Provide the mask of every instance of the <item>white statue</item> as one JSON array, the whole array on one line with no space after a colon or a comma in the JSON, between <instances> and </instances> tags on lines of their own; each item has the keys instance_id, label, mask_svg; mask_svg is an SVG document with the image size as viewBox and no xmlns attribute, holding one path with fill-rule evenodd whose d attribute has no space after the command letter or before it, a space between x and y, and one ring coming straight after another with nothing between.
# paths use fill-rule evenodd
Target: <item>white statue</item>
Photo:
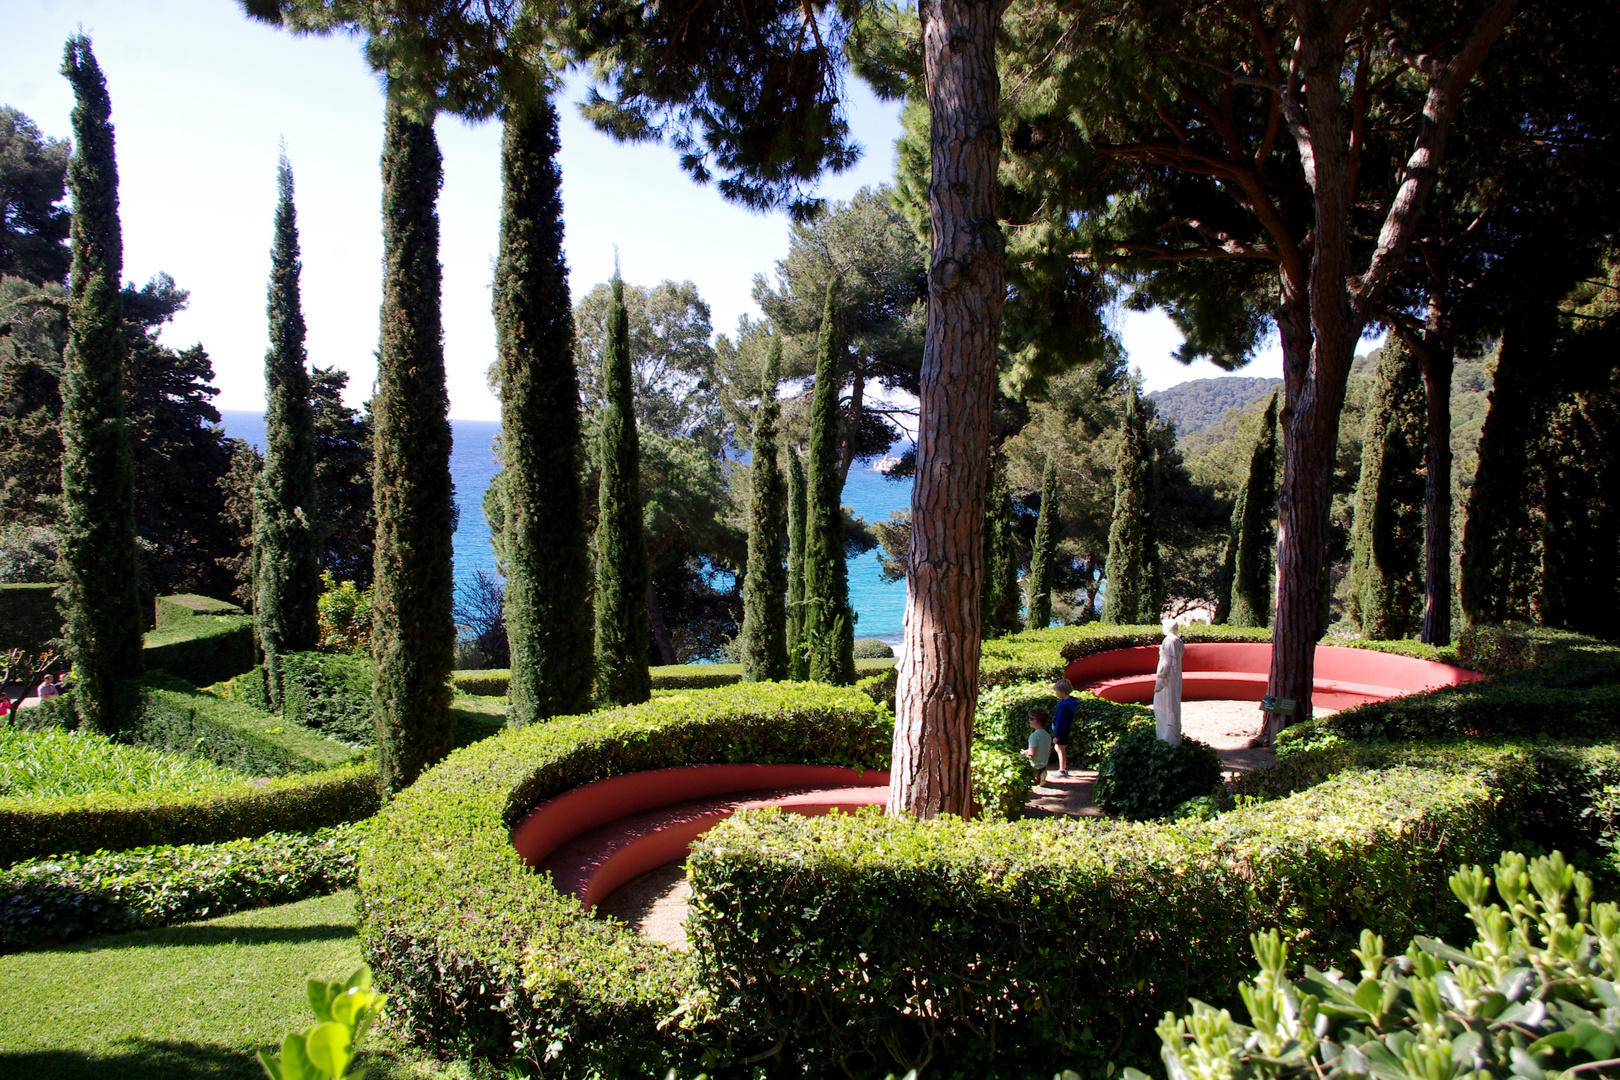
<instances>
[{"instance_id":1,"label":"white statue","mask_svg":"<svg viewBox=\"0 0 1620 1080\"><path fill-rule=\"evenodd\" d=\"M1177 623L1171 619L1165 619L1162 624L1165 637L1160 649L1154 689L1153 707L1155 716L1157 737L1173 746L1182 742L1181 711L1183 663L1185 643L1177 633Z\"/></svg>"}]
</instances>

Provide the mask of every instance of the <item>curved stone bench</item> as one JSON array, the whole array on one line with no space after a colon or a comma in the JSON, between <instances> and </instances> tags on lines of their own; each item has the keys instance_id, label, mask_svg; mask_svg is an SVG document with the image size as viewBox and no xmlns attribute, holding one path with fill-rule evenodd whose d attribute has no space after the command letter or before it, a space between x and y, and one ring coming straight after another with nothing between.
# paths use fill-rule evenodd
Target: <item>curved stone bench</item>
<instances>
[{"instance_id":1,"label":"curved stone bench","mask_svg":"<svg viewBox=\"0 0 1620 1080\"><path fill-rule=\"evenodd\" d=\"M776 807L805 816L886 803L888 772L826 765L765 764L730 764L681 767L637 772L590 783L555 796L532 810L512 832L512 844L529 866L552 874L557 891L576 896L591 908L628 881L659 866L683 858L693 840L740 809Z\"/></svg>"},{"instance_id":2,"label":"curved stone bench","mask_svg":"<svg viewBox=\"0 0 1620 1080\"><path fill-rule=\"evenodd\" d=\"M1316 646L1312 703L1325 708L1338 709L1485 679L1479 673L1451 665L1370 650L1320 645ZM1188 642L1183 661L1183 700L1260 700L1266 692L1273 646L1267 643ZM1079 690L1119 703L1151 703L1159 652L1157 645L1106 651L1070 662L1064 676Z\"/></svg>"}]
</instances>

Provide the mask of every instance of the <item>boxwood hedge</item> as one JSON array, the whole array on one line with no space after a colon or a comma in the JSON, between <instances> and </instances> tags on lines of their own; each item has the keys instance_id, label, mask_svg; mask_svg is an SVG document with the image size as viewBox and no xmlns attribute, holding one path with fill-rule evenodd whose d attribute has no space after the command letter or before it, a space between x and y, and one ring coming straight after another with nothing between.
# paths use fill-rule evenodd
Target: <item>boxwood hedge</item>
<instances>
[{"instance_id":1,"label":"boxwood hedge","mask_svg":"<svg viewBox=\"0 0 1620 1080\"><path fill-rule=\"evenodd\" d=\"M226 680L250 670L257 660L251 618L244 615L195 615L190 618L178 618L147 633L144 639L143 660L148 671L161 670L199 687Z\"/></svg>"},{"instance_id":2,"label":"boxwood hedge","mask_svg":"<svg viewBox=\"0 0 1620 1080\"><path fill-rule=\"evenodd\" d=\"M1067 751L1069 766L1076 768L1094 768L1119 738L1133 728L1154 723L1152 709L1144 705L1115 703L1088 693L1073 695L1078 705ZM1057 701L1050 682L1025 682L988 688L980 693L975 714L975 734L1017 751L1028 745L1028 710L1036 705L1052 711Z\"/></svg>"}]
</instances>

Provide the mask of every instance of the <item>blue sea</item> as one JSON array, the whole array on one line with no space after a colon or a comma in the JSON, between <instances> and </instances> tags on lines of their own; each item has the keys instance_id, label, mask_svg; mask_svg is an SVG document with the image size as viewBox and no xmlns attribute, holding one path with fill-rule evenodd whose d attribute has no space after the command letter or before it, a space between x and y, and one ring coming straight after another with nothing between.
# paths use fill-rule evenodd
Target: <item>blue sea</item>
<instances>
[{"instance_id":1,"label":"blue sea","mask_svg":"<svg viewBox=\"0 0 1620 1080\"><path fill-rule=\"evenodd\" d=\"M476 570L495 573L495 561L482 508L483 496L499 467L491 448L501 425L493 421L452 420L453 444L451 468L460 514L454 541L454 569L458 587L471 582ZM875 550L849 563L850 599L857 616L856 637L876 637L898 647L902 637L906 591L904 582L883 583L878 555ZM842 500L868 522L886 520L892 511L910 506L911 480L889 481L879 472L856 465L850 470ZM263 450L264 437L263 414L245 411L222 411L223 425L229 437L240 438ZM896 446L896 455L908 448Z\"/></svg>"}]
</instances>

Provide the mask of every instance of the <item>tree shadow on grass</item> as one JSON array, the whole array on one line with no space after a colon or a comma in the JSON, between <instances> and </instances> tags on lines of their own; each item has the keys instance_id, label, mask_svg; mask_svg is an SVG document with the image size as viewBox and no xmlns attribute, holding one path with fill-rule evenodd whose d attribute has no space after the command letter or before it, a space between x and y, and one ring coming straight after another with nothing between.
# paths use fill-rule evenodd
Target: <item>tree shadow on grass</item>
<instances>
[{"instance_id":1,"label":"tree shadow on grass","mask_svg":"<svg viewBox=\"0 0 1620 1080\"><path fill-rule=\"evenodd\" d=\"M119 1043L120 1052L93 1055L71 1050L44 1050L32 1052L0 1052L0 1075L10 1080L261 1080L265 1075L253 1051L238 1047L180 1041L134 1039Z\"/></svg>"},{"instance_id":2,"label":"tree shadow on grass","mask_svg":"<svg viewBox=\"0 0 1620 1080\"><path fill-rule=\"evenodd\" d=\"M353 925L336 924L278 927L190 924L81 940L56 946L62 951L107 951L121 949L156 947L206 947L224 945L300 944L353 938L357 932Z\"/></svg>"}]
</instances>

